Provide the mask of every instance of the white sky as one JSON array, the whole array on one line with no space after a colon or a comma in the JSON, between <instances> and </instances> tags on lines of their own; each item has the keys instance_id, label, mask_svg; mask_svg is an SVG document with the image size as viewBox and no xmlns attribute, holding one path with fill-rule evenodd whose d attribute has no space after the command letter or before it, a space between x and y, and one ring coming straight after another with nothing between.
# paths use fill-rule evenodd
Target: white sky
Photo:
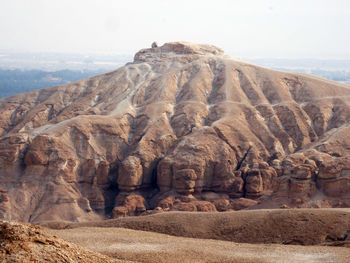
<instances>
[{"instance_id":1,"label":"white sky","mask_svg":"<svg viewBox=\"0 0 350 263\"><path fill-rule=\"evenodd\" d=\"M181 40L190 42L214 44L224 49L226 53L236 57L327 58L350 59L350 0L344 0L197 0L49 0L0 0L0 49L5 50L23 51L92 52L133 54L141 48L149 47L154 40L163 45L164 42Z\"/></svg>"}]
</instances>

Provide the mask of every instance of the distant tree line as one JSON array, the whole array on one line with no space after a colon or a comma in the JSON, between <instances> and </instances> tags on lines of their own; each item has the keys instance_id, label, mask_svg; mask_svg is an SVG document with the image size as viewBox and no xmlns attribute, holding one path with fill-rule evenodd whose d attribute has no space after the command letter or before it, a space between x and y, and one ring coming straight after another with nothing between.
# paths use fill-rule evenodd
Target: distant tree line
<instances>
[{"instance_id":1,"label":"distant tree line","mask_svg":"<svg viewBox=\"0 0 350 263\"><path fill-rule=\"evenodd\" d=\"M293 69L277 67L273 67L273 69L276 69L281 71L292 72L296 72L305 73L313 75L318 76L331 80L345 83L350 84L350 68L347 72L347 70L333 70L309 69L301 69L303 68L297 69Z\"/></svg>"},{"instance_id":2,"label":"distant tree line","mask_svg":"<svg viewBox=\"0 0 350 263\"><path fill-rule=\"evenodd\" d=\"M328 71L324 70L314 69L315 70L311 70L311 74L323 77L331 80L344 82L346 81L350 81L350 71Z\"/></svg>"},{"instance_id":3,"label":"distant tree line","mask_svg":"<svg viewBox=\"0 0 350 263\"><path fill-rule=\"evenodd\" d=\"M0 69L0 98L10 96L16 94L30 91L43 88L64 84L97 75L105 72L101 70L93 71L85 71L63 70L53 72L49 72L40 70L25 70L13 69L15 70Z\"/></svg>"}]
</instances>

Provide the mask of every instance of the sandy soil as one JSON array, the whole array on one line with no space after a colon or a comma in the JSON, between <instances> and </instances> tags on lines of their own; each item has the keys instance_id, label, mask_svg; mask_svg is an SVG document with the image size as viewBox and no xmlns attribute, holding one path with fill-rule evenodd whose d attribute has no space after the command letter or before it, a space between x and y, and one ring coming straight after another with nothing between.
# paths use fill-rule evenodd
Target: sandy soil
<instances>
[{"instance_id":1,"label":"sandy soil","mask_svg":"<svg viewBox=\"0 0 350 263\"><path fill-rule=\"evenodd\" d=\"M267 244L247 244L224 241L205 239L200 239L177 237L157 233L132 230L120 228L81 227L79 228L58 230L48 229L45 230L48 234L55 235L63 239L79 245L93 251L98 252L117 259L124 259L141 262L219 262L260 263L271 262L275 263L306 262L310 263L327 262L334 262L341 263L350 262L350 249L338 247L318 246L306 246Z\"/></svg>"},{"instance_id":2,"label":"sandy soil","mask_svg":"<svg viewBox=\"0 0 350 263\"><path fill-rule=\"evenodd\" d=\"M297 262L334 262L341 263L350 262L350 249L345 247L349 245L350 233L350 209L283 209L269 210L255 210L219 213L170 212L138 217L128 217L95 222L77 223L51 222L45 225L56 229L45 229L46 232L89 249L115 258L141 262L252 262L256 263L263 262L284 263Z\"/></svg>"},{"instance_id":3,"label":"sandy soil","mask_svg":"<svg viewBox=\"0 0 350 263\"><path fill-rule=\"evenodd\" d=\"M45 225L54 228L99 227L122 227L137 230L150 231L177 236L209 239L213 239L243 243L261 243L265 244L269 243L303 245L339 245L350 246L350 209L273 209L271 210L256 210L216 213L172 212L156 214L148 216L130 217L121 218L96 222L76 223L50 223Z\"/></svg>"}]
</instances>

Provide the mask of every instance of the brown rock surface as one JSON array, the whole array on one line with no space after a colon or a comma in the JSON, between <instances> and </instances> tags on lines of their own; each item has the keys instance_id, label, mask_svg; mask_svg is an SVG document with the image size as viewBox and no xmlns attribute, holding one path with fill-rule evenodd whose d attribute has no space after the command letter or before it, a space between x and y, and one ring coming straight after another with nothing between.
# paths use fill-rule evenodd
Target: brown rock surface
<instances>
[{"instance_id":1,"label":"brown rock surface","mask_svg":"<svg viewBox=\"0 0 350 263\"><path fill-rule=\"evenodd\" d=\"M349 124L350 116L350 86L307 75L274 71L232 59L214 46L176 42L138 51L133 62L113 72L61 86L44 89L0 99L0 183L2 187L0 198L0 217L13 220L36 222L54 220L83 221L109 216L144 214L149 209L166 210L225 210L254 207L306 207L321 204L344 206L350 205L350 154ZM206 193L217 193L219 198L209 199ZM187 203L181 200L181 196L192 196Z\"/></svg>"},{"instance_id":2,"label":"brown rock surface","mask_svg":"<svg viewBox=\"0 0 350 263\"><path fill-rule=\"evenodd\" d=\"M24 225L16 223L0 222L0 261L3 262L23 263L36 262L62 262L101 263L124 262L129 262L111 258L95 252L90 251L71 243L62 240L56 237L45 234L40 227L29 225Z\"/></svg>"}]
</instances>

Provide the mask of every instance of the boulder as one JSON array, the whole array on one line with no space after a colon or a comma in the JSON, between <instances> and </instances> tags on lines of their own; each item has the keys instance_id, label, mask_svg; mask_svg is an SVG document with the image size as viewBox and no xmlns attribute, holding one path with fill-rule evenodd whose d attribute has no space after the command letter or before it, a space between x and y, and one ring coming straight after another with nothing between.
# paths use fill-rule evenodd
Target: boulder
<instances>
[{"instance_id":1,"label":"boulder","mask_svg":"<svg viewBox=\"0 0 350 263\"><path fill-rule=\"evenodd\" d=\"M128 156L121 164L118 171L118 179L117 181L120 189L123 190L127 191L134 190L138 188L142 185L142 182L143 168L141 164L141 160L137 157L135 156Z\"/></svg>"}]
</instances>

